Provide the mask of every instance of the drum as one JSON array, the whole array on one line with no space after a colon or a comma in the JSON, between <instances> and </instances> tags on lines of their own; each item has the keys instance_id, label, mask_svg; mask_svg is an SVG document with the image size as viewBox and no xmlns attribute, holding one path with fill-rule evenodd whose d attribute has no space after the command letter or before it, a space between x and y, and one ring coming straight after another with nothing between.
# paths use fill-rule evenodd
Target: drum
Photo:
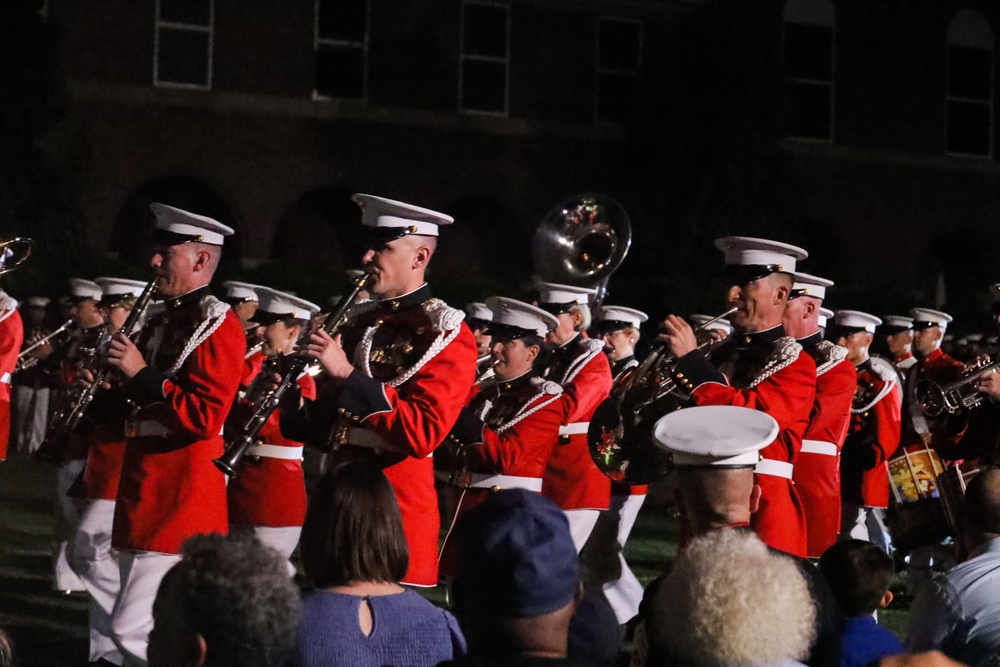
<instances>
[{"instance_id":1,"label":"drum","mask_svg":"<svg viewBox=\"0 0 1000 667\"><path fill-rule=\"evenodd\" d=\"M889 510L886 523L895 549L901 552L909 552L915 548L936 543L952 534L952 526L939 489L939 481L944 468L937 453L924 443L907 447L888 461L891 494Z\"/></svg>"},{"instance_id":2,"label":"drum","mask_svg":"<svg viewBox=\"0 0 1000 667\"><path fill-rule=\"evenodd\" d=\"M961 518L965 492L968 482L980 472L982 468L978 459L966 460L950 468L938 477L938 487L948 519L954 534L958 534L961 528Z\"/></svg>"}]
</instances>

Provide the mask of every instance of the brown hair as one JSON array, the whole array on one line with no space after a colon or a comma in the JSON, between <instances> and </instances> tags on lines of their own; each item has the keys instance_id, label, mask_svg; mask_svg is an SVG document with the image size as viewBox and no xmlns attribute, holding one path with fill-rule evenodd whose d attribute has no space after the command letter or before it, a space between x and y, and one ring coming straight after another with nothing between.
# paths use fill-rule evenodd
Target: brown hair
<instances>
[{"instance_id":1,"label":"brown hair","mask_svg":"<svg viewBox=\"0 0 1000 667\"><path fill-rule=\"evenodd\" d=\"M387 478L376 465L365 462L349 462L331 469L320 481L309 504L303 527L300 548L305 571L315 586L323 588L357 582L396 583L402 579L408 567L408 554L399 506Z\"/></svg>"}]
</instances>

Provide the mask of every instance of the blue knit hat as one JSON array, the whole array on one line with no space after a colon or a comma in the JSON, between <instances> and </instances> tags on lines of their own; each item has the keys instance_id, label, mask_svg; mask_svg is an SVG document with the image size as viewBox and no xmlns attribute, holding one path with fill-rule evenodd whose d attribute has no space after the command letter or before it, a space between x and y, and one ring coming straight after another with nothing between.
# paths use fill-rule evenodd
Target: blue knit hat
<instances>
[{"instance_id":1,"label":"blue knit hat","mask_svg":"<svg viewBox=\"0 0 1000 667\"><path fill-rule=\"evenodd\" d=\"M578 590L578 558L564 513L547 498L522 488L491 493L482 504L464 514L456 527L457 561L453 584L453 594L457 605L468 608L484 606L501 618L525 618L547 614L569 604Z\"/></svg>"}]
</instances>

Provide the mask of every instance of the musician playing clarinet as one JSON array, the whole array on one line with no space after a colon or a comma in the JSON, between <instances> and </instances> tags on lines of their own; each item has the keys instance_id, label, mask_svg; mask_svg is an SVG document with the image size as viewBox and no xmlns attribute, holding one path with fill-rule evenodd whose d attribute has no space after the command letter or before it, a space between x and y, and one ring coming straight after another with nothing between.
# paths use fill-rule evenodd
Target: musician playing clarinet
<instances>
[{"instance_id":1,"label":"musician playing clarinet","mask_svg":"<svg viewBox=\"0 0 1000 667\"><path fill-rule=\"evenodd\" d=\"M689 392L695 405L734 405L759 409L775 418L780 428L777 439L761 451L763 459L755 468L757 482L761 490L759 510L753 514L751 524L763 541L773 548L801 557L807 557L807 533L804 509L792 480L794 468L810 418L816 394L816 364L794 339L786 335L782 322L797 262L808 257L803 249L783 243L747 237L725 237L716 241L716 247L725 253L725 278L729 286L728 305L737 309L731 317L734 334L708 358L696 351L698 343L691 327L681 317L670 315L663 324L665 332L661 337L678 360L674 374L678 386Z\"/></svg>"},{"instance_id":2,"label":"musician playing clarinet","mask_svg":"<svg viewBox=\"0 0 1000 667\"><path fill-rule=\"evenodd\" d=\"M331 379L323 385L315 402L287 395L281 410L281 428L286 437L333 451L329 465L361 456L380 463L394 490L400 508L409 554L409 567L403 581L411 585L434 586L439 582L437 558L440 518L431 456L453 427L475 380L477 349L473 334L463 320L466 314L433 297L424 275L436 248L439 226L453 223L452 217L413 205L358 193L353 199L361 207L368 248L363 261L373 302L358 305L340 336L332 337L322 330L312 333L306 351L318 360Z\"/></svg>"}]
</instances>

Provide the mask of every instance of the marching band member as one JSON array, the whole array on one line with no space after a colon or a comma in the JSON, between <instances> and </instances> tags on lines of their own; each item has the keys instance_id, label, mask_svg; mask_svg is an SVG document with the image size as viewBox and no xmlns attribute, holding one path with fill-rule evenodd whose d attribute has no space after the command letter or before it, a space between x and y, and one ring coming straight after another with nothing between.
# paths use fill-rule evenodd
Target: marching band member
<instances>
[{"instance_id":1,"label":"marching band member","mask_svg":"<svg viewBox=\"0 0 1000 667\"><path fill-rule=\"evenodd\" d=\"M543 494L553 500L566 514L577 551L582 550L598 519L599 512L608 509L610 502L610 479L599 470L590 455L587 439L589 420L598 406L609 395L612 384L610 365L606 356L602 353L604 345L601 341L588 338L583 332L589 328L592 319L588 303L589 297L597 292L593 289L548 283L539 283L540 302L537 306L558 317L559 325L548 334L547 342L555 346L541 369L543 376L563 386L567 404L566 421L561 429L558 444L553 450L543 481Z\"/></svg>"},{"instance_id":2,"label":"marching band member","mask_svg":"<svg viewBox=\"0 0 1000 667\"><path fill-rule=\"evenodd\" d=\"M476 341L478 358L477 363L477 380L489 377L492 360L491 351L492 347L490 334L486 333L493 315L486 304L481 302L468 303L465 309L466 315L465 322L472 331Z\"/></svg>"},{"instance_id":3,"label":"marching band member","mask_svg":"<svg viewBox=\"0 0 1000 667\"><path fill-rule=\"evenodd\" d=\"M639 511L645 500L648 489L647 485L637 485L633 486L612 482L609 509L610 519L615 523L621 576L603 584L604 593L620 624L624 624L637 614L644 590L625 560L623 551ZM611 364L613 380L616 384L629 369L637 367L639 363L635 356L635 346L639 339L639 326L648 319L648 315L639 310L617 306L601 306L595 314L593 328L596 337L605 343L605 351Z\"/></svg>"},{"instance_id":4,"label":"marching band member","mask_svg":"<svg viewBox=\"0 0 1000 667\"><path fill-rule=\"evenodd\" d=\"M913 326L913 318L899 315L887 315L882 318L882 329L889 351L893 358L893 362L904 380L912 366L916 364L917 360L912 351L912 346L914 333Z\"/></svg>"},{"instance_id":5,"label":"marching band member","mask_svg":"<svg viewBox=\"0 0 1000 667\"><path fill-rule=\"evenodd\" d=\"M894 455L900 440L902 394L895 373L887 363L873 363L868 351L877 326L882 323L879 318L859 311L844 310L836 312L835 321L838 342L848 350L848 358L857 368L857 389L853 402L850 427L841 455L841 478L842 512L841 536L866 540L889 552L889 538L883 515L889 503L889 473L887 461Z\"/></svg>"},{"instance_id":6,"label":"marching band member","mask_svg":"<svg viewBox=\"0 0 1000 667\"><path fill-rule=\"evenodd\" d=\"M12 379L12 406L13 410L10 441L14 449L26 453L34 453L43 441L48 421L50 389L48 385L43 362L55 351L56 337L45 339L53 333L46 323L46 314L50 299L42 296L33 296L24 300L19 310L24 324L24 334L20 359ZM32 345L36 347L27 352Z\"/></svg>"},{"instance_id":7,"label":"marching band member","mask_svg":"<svg viewBox=\"0 0 1000 667\"><path fill-rule=\"evenodd\" d=\"M856 372L845 348L823 339L819 324L820 311L827 289L833 285L832 281L796 271L792 290L783 320L785 331L793 337L814 360L817 370L816 398L809 425L803 438L802 449L795 463L793 478L805 511L808 540L808 557L817 559L836 542L841 522L840 471L840 456L850 419L856 384Z\"/></svg>"},{"instance_id":8,"label":"marching band member","mask_svg":"<svg viewBox=\"0 0 1000 667\"><path fill-rule=\"evenodd\" d=\"M753 516L753 526L764 542L777 549L802 557L807 555L807 536L804 509L792 480L794 468L815 401L816 385L816 364L808 354L801 354L803 347L785 333L782 320L793 282L792 277L797 261L808 257L802 248L768 240L742 237L725 237L716 241L716 247L725 253L725 276L729 285L728 304L738 310L730 317L735 333L708 358L695 351L698 343L693 330L682 318L672 315L664 322L665 333L661 336L678 360L674 374L678 386L689 391L695 405L732 405L759 409L774 417L780 425L779 437L762 451L763 459L755 469L762 492L759 510Z\"/></svg>"},{"instance_id":9,"label":"marching band member","mask_svg":"<svg viewBox=\"0 0 1000 667\"><path fill-rule=\"evenodd\" d=\"M114 511L125 448L124 430L127 408L123 388L117 383L97 393L87 410L83 438L89 447L85 467L70 492L81 505L80 520L67 550L68 563L85 587L91 599L89 614L90 636L90 662L105 660L120 665L123 659L112 637L111 615L120 587L119 561L111 546ZM146 285L143 281L101 277L94 280L103 290L99 308L105 318L107 331L112 334L121 328Z\"/></svg>"},{"instance_id":10,"label":"marching band member","mask_svg":"<svg viewBox=\"0 0 1000 667\"><path fill-rule=\"evenodd\" d=\"M462 411L449 438L461 448L454 463L458 473L452 484L465 492L460 511L468 510L483 500L489 489L523 488L540 493L547 462L559 436L559 429L564 420L566 407L562 399L563 387L539 376L533 368L547 333L558 326L558 320L546 311L522 302L502 297L492 297L485 302L493 318L486 330L491 340L491 354L495 376L477 386L469 403Z\"/></svg>"},{"instance_id":11,"label":"marching band member","mask_svg":"<svg viewBox=\"0 0 1000 667\"><path fill-rule=\"evenodd\" d=\"M223 453L222 427L237 392L244 361L245 339L242 327L230 307L210 294L209 285L221 257L223 242L234 231L216 220L161 204L150 205L156 217L151 263L158 297L163 298L163 310L150 317L135 343L117 334L109 345L108 362L124 375L124 389L133 411L126 425L126 446L114 516L112 546L119 551L121 587L113 609L112 635L127 665L145 665L149 631L152 626L152 603L162 577L180 559L180 545L191 535L214 532L227 534L228 522L225 476L211 462Z\"/></svg>"},{"instance_id":12,"label":"marching band member","mask_svg":"<svg viewBox=\"0 0 1000 667\"><path fill-rule=\"evenodd\" d=\"M327 449L335 447L330 463L365 455L377 457L391 483L400 506L410 558L405 584L435 586L438 581L437 557L440 520L431 456L453 427L474 382L476 369L476 344L470 329L463 323L464 313L433 297L424 276L437 244L438 227L454 222L450 216L408 204L358 193L353 199L362 209L362 222L368 235L368 249L363 261L374 302L356 307L341 336L333 338L321 330L313 333L306 351L318 359L331 378L320 390L316 400L296 404L292 396L282 408L281 427L285 436Z\"/></svg>"},{"instance_id":13,"label":"marching band member","mask_svg":"<svg viewBox=\"0 0 1000 667\"><path fill-rule=\"evenodd\" d=\"M247 343L247 351L246 355L248 359L262 348L262 342L258 331L259 327L254 320L254 316L259 307L259 301L258 290L268 289L259 285L237 281L226 281L222 283L223 291L222 301L229 304L243 327Z\"/></svg>"},{"instance_id":14,"label":"marching band member","mask_svg":"<svg viewBox=\"0 0 1000 667\"><path fill-rule=\"evenodd\" d=\"M260 541L289 558L297 545L306 513L306 493L302 463L303 443L283 437L280 431L279 411L275 410L260 432L260 442L247 450L227 488L230 531L253 531ZM250 372L241 379L241 385L249 387L244 399L235 404L226 426L241 429L255 410L256 388L252 381L267 367L269 359L280 366L281 358L293 353L303 330L309 326L313 314L319 311L319 306L293 295L266 288L257 288L260 304L252 320L264 328L262 349L247 359ZM307 372L297 379L301 397L311 400L316 398L316 382Z\"/></svg>"},{"instance_id":15,"label":"marching band member","mask_svg":"<svg viewBox=\"0 0 1000 667\"><path fill-rule=\"evenodd\" d=\"M732 325L724 319L719 319L707 314L692 314L689 319L691 323L694 327L702 328L708 331L717 331L721 332L726 336L732 335L733 331Z\"/></svg>"},{"instance_id":16,"label":"marching band member","mask_svg":"<svg viewBox=\"0 0 1000 667\"><path fill-rule=\"evenodd\" d=\"M829 320L834 317L834 312L826 308L821 307L819 310L819 315L817 321L821 334L825 338Z\"/></svg>"},{"instance_id":17,"label":"marching band member","mask_svg":"<svg viewBox=\"0 0 1000 667\"><path fill-rule=\"evenodd\" d=\"M17 301L0 289L0 461L6 460L10 431L11 399L11 377L17 364L17 360L23 341L24 331L21 316L17 309ZM3 257L0 255L0 269L3 265Z\"/></svg>"}]
</instances>

